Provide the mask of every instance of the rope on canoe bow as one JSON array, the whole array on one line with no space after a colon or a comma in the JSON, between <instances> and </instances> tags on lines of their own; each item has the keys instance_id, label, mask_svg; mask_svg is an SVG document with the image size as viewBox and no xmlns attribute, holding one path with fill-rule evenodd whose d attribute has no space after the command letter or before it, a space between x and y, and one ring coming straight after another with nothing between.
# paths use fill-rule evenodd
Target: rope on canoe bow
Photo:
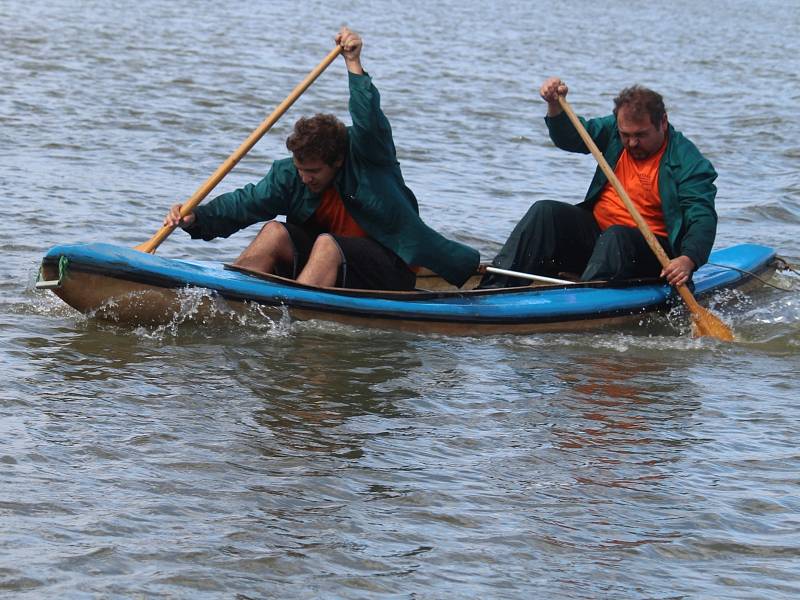
<instances>
[{"instance_id":1,"label":"rope on canoe bow","mask_svg":"<svg viewBox=\"0 0 800 600\"><path fill-rule=\"evenodd\" d=\"M43 265L40 265L39 271L37 277L37 282L35 286L38 289L52 289L60 287L66 276L69 263L69 259L63 255L59 258L58 265L58 280L43 281L42 278Z\"/></svg>"},{"instance_id":2,"label":"rope on canoe bow","mask_svg":"<svg viewBox=\"0 0 800 600\"><path fill-rule=\"evenodd\" d=\"M731 266L707 262L708 265L736 271L754 278L763 284L781 291L790 292L799 291L795 288L785 288L771 283L754 273L746 270ZM794 269L787 261L780 257L775 257L775 268L782 271L788 270L800 276L800 271Z\"/></svg>"},{"instance_id":3,"label":"rope on canoe bow","mask_svg":"<svg viewBox=\"0 0 800 600\"><path fill-rule=\"evenodd\" d=\"M59 260L59 266L58 264L59 274L59 283L61 283L66 276L66 274L69 262L68 258L66 256L62 255Z\"/></svg>"},{"instance_id":4,"label":"rope on canoe bow","mask_svg":"<svg viewBox=\"0 0 800 600\"><path fill-rule=\"evenodd\" d=\"M800 269L800 266L795 265L791 265L788 261L779 256L775 258L776 266L779 270L787 270L797 275L800 275L800 272L796 269Z\"/></svg>"}]
</instances>

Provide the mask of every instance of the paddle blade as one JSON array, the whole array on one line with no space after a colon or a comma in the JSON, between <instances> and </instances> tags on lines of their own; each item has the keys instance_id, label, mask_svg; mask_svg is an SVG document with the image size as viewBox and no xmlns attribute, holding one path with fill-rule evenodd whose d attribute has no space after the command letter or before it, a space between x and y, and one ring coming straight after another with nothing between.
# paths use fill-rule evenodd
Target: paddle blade
<instances>
[{"instance_id":1,"label":"paddle blade","mask_svg":"<svg viewBox=\"0 0 800 600\"><path fill-rule=\"evenodd\" d=\"M734 341L734 335L731 329L720 319L714 314L700 306L696 306L692 313L692 331L694 337L712 337L724 341Z\"/></svg>"},{"instance_id":2,"label":"paddle blade","mask_svg":"<svg viewBox=\"0 0 800 600\"><path fill-rule=\"evenodd\" d=\"M696 300L684 283L675 288L686 304L687 308L691 311L692 323L692 329L694 337L701 337L705 336L717 338L722 341L734 341L734 335L730 328L722 321L712 313L700 305Z\"/></svg>"}]
</instances>

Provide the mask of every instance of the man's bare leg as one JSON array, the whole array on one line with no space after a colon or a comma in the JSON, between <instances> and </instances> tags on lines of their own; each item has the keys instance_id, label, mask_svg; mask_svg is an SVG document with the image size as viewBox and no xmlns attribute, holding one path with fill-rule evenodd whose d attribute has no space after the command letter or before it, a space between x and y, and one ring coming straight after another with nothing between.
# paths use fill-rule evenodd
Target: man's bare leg
<instances>
[{"instance_id":1,"label":"man's bare leg","mask_svg":"<svg viewBox=\"0 0 800 600\"><path fill-rule=\"evenodd\" d=\"M299 283L310 285L331 287L336 284L340 267L343 262L341 251L334 238L328 234L321 234L316 238L307 263L297 279Z\"/></svg>"},{"instance_id":2,"label":"man's bare leg","mask_svg":"<svg viewBox=\"0 0 800 600\"><path fill-rule=\"evenodd\" d=\"M235 261L233 265L265 273L273 273L277 265L292 266L294 259L294 246L286 227L279 221L269 221L262 228L256 237L247 247Z\"/></svg>"}]
</instances>

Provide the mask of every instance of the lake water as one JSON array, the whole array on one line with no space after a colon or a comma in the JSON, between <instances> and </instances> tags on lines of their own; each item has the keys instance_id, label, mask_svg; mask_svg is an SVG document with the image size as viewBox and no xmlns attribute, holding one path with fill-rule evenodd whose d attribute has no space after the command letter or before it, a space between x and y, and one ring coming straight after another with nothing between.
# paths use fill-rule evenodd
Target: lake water
<instances>
[{"instance_id":1,"label":"lake water","mask_svg":"<svg viewBox=\"0 0 800 600\"><path fill-rule=\"evenodd\" d=\"M800 297L800 275L779 273L766 288L712 302L740 339L733 345L687 336L684 314L671 315L656 327L601 333L472 338L416 335L265 318L255 312L235 320L137 329L88 320L33 284L41 257L55 243L101 241L133 246L150 238L170 204L186 199L332 48L332 35L344 22L364 35L363 61L382 94L408 185L417 193L426 222L491 257L532 201L547 198L579 201L594 169L593 158L558 152L547 139L538 85L551 74L567 80L574 109L588 116L607 114L618 90L638 81L664 94L672 123L696 142L718 169L719 247L748 241L772 246L792 264L800 264L800 4L770 0L652 3L604 2L299 2L241 3L0 0L0 181L2 185L0 326L0 596L23 598L796 598L800 593ZM272 160L287 155L283 141L297 116L323 111L347 118L345 68L338 60L220 185L222 191L260 178ZM159 248L160 256L232 260L250 238L250 231L213 243L193 242L179 230Z\"/></svg>"}]
</instances>

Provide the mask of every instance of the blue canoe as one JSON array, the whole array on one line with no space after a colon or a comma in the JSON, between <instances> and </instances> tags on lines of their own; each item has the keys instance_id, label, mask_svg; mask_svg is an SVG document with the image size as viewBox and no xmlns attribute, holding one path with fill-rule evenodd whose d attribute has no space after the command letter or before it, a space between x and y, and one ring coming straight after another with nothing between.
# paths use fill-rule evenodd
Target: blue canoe
<instances>
[{"instance_id":1,"label":"blue canoe","mask_svg":"<svg viewBox=\"0 0 800 600\"><path fill-rule=\"evenodd\" d=\"M186 294L201 290L202 306L191 309L200 317L223 306L238 310L252 303L285 311L297 319L323 319L359 325L417 331L467 334L583 330L638 322L643 314L670 309L676 298L671 288L656 280L618 283L594 282L571 285L539 285L496 290L442 289L439 277L418 277L418 292L388 292L309 287L281 277L241 272L218 262L171 259L105 243L58 245L47 251L37 287L50 289L74 308L93 317L134 324L167 323L186 305ZM710 263L698 270L694 276L695 296L700 300L719 290L744 287L774 268L775 251L771 248L749 243L712 252Z\"/></svg>"}]
</instances>

